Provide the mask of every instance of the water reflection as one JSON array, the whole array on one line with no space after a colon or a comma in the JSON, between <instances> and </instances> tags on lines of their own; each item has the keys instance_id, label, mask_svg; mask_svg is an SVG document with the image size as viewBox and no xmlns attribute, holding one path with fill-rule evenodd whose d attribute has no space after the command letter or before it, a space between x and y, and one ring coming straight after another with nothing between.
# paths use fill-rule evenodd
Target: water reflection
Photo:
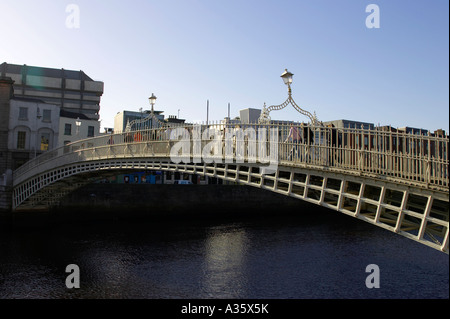
<instances>
[{"instance_id":1,"label":"water reflection","mask_svg":"<svg viewBox=\"0 0 450 319\"><path fill-rule=\"evenodd\" d=\"M153 223L115 223L109 226L101 222L90 227L56 227L50 231L45 230L0 232L0 298L223 298L448 298L448 256L408 239L356 220L342 220L337 216L314 215L308 219L303 217L283 221L281 217L257 221L237 219L217 222L186 221ZM366 289L366 265L374 263L380 267L382 274L381 289ZM65 267L72 263L77 264L81 272L81 289L67 289Z\"/></svg>"},{"instance_id":2,"label":"water reflection","mask_svg":"<svg viewBox=\"0 0 450 319\"><path fill-rule=\"evenodd\" d=\"M246 280L245 267L246 247L248 247L248 239L243 228L236 225L225 227L215 227L210 229L209 234L205 241L204 278L203 285L203 289L207 297L222 298L238 298L246 295L246 289L247 285Z\"/></svg>"}]
</instances>

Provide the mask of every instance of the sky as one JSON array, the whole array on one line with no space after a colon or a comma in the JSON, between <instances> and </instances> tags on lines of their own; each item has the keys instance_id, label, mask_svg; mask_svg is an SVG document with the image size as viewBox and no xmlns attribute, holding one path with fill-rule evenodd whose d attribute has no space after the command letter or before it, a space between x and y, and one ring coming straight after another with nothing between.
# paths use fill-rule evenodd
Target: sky
<instances>
[{"instance_id":1,"label":"sky","mask_svg":"<svg viewBox=\"0 0 450 319\"><path fill-rule=\"evenodd\" d=\"M114 127L114 115L124 110L150 109L148 98L153 92L157 97L155 109L164 111L165 116L178 115L189 122L199 123L207 120L207 101L209 101L209 121L219 121L228 115L228 103L232 119L239 114L239 110L281 104L287 99L287 89L280 76L286 68L293 73L292 96L301 108L317 115L320 121L345 119L399 127L408 126L432 130L441 129L449 131L449 0L126 0L39 0L0 0L1 31L0 62L83 71L93 79L104 82L104 91L100 105L101 127ZM272 119L303 121L310 120L290 106L270 113ZM370 4L377 4L378 10L366 10Z\"/></svg>"}]
</instances>

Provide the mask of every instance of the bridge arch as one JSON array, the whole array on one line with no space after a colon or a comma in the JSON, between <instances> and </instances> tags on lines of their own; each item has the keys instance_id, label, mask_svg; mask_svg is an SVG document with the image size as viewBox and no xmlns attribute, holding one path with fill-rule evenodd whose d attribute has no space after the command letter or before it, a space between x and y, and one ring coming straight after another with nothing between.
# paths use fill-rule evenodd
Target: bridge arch
<instances>
[{"instance_id":1,"label":"bridge arch","mask_svg":"<svg viewBox=\"0 0 450 319\"><path fill-rule=\"evenodd\" d=\"M13 205L14 210L52 205L70 191L96 178L128 170L153 170L178 172L208 176L255 187L278 193L332 209L373 224L448 253L449 223L448 188L448 139L416 137L411 135L395 135L395 141L404 140L403 148L408 154L387 152L387 148L393 149L389 138L391 133L353 129L341 136L330 128L314 128L314 139L294 143L278 142L265 146L263 152L276 152L276 163L269 172L264 170L268 165L253 160L251 153L237 154L235 147L233 154L213 154L219 158L212 161L196 160L195 146L202 146L211 143L209 136L204 140L190 141L190 163L180 163L172 161L171 152L176 141L156 132L142 132L142 138L137 141L130 141L124 133L79 141L43 154L14 172L14 184ZM232 141L223 139L225 134L213 143L223 143L221 150L233 149ZM342 141L349 141L350 145L343 146L333 142L332 136L340 137ZM362 141L367 137L368 145L351 143L356 135ZM285 127L278 130L281 141L288 129ZM438 157L431 157L429 152L433 152ZM238 143L248 143L244 139Z\"/></svg>"},{"instance_id":2,"label":"bridge arch","mask_svg":"<svg viewBox=\"0 0 450 319\"><path fill-rule=\"evenodd\" d=\"M288 166L281 166L272 174L262 174L259 165L250 163L234 164L202 163L176 164L165 158L154 159L142 158L113 159L76 163L52 169L32 178L14 190L15 206L23 210L38 208L46 208L56 205L65 196L76 189L101 178L131 171L151 171L174 172L211 177L258 188L292 197L331 209L373 224L448 253L448 205L445 194L433 191L415 190L405 185L400 186L393 183L377 181L355 175L353 176L340 173L331 173L312 168Z\"/></svg>"}]
</instances>

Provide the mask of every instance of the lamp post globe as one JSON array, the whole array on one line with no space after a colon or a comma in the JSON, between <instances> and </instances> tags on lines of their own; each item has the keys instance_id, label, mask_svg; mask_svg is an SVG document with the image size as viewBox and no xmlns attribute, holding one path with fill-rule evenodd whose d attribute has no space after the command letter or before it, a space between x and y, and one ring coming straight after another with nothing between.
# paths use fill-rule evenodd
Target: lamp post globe
<instances>
[{"instance_id":1,"label":"lamp post globe","mask_svg":"<svg viewBox=\"0 0 450 319\"><path fill-rule=\"evenodd\" d=\"M76 133L78 137L78 135L80 130L81 122L80 118L78 117L75 122L76 126Z\"/></svg>"},{"instance_id":2,"label":"lamp post globe","mask_svg":"<svg viewBox=\"0 0 450 319\"><path fill-rule=\"evenodd\" d=\"M290 85L293 81L293 74L286 69L285 70L281 76L281 77L286 85L288 86L288 92L289 98L291 95L291 89Z\"/></svg>"},{"instance_id":3,"label":"lamp post globe","mask_svg":"<svg viewBox=\"0 0 450 319\"><path fill-rule=\"evenodd\" d=\"M149 101L152 107L153 109L153 107L156 102L157 97L152 93L152 95L153 96L149 97Z\"/></svg>"},{"instance_id":4,"label":"lamp post globe","mask_svg":"<svg viewBox=\"0 0 450 319\"><path fill-rule=\"evenodd\" d=\"M285 84L289 86L293 81L293 75L295 74L293 74L286 69L285 70L281 76L281 77L283 80Z\"/></svg>"}]
</instances>

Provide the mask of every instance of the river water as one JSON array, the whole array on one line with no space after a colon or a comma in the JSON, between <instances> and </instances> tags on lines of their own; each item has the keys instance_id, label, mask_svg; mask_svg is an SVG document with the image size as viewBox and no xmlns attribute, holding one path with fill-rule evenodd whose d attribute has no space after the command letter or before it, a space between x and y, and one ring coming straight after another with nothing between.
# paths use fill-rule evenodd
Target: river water
<instances>
[{"instance_id":1,"label":"river water","mask_svg":"<svg viewBox=\"0 0 450 319\"><path fill-rule=\"evenodd\" d=\"M293 214L281 214L275 211L215 216L213 207L210 212L203 215L132 220L83 220L69 223L64 221L32 226L2 226L0 236L0 298L34 298L38 299L83 298L101 299L106 298L192 299L217 298L240 299L292 299L353 298L361 299L384 298L449 298L449 259L448 255L377 227L333 211L325 211L321 209ZM79 266L80 288L66 288L66 279L71 273L65 270L70 263ZM376 274L365 270L368 265L377 265L379 288L367 288L366 277Z\"/></svg>"}]
</instances>

